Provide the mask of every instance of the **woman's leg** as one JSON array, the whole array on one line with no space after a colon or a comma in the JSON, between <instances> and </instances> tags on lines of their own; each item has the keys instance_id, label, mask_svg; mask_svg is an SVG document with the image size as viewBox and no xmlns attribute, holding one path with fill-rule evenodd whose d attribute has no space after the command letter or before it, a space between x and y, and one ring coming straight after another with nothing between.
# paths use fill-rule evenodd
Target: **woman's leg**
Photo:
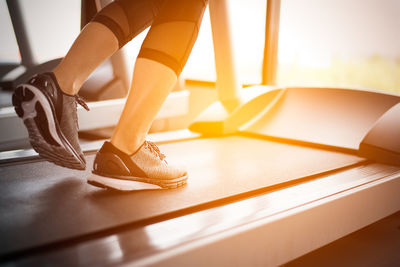
<instances>
[{"instance_id":1,"label":"woman's leg","mask_svg":"<svg viewBox=\"0 0 400 267\"><path fill-rule=\"evenodd\" d=\"M66 94L73 95L77 94L83 84L88 77L94 70L98 66L120 48L146 28L150 26L159 7L158 0L150 0L144 1L136 0L117 0L104 8L95 16L93 20L86 25L81 32L62 61L53 71L56 77L61 90Z\"/></svg>"},{"instance_id":2,"label":"woman's leg","mask_svg":"<svg viewBox=\"0 0 400 267\"><path fill-rule=\"evenodd\" d=\"M65 93L71 95L77 94L82 85L93 71L99 65L111 55L119 49L118 40L111 30L102 24L95 22L89 22L82 30L78 37L73 44L67 54L62 61L53 71L57 80L61 90Z\"/></svg>"},{"instance_id":3,"label":"woman's leg","mask_svg":"<svg viewBox=\"0 0 400 267\"><path fill-rule=\"evenodd\" d=\"M83 101L76 95L82 84L93 70L102 62L135 36L152 23L154 17L157 13L161 0L117 0L100 11L94 18L82 31L61 63L55 68L54 72L39 74L34 76L25 83L18 86L13 95L13 104L18 115L23 119L29 134L29 139L32 146L42 157L61 166L77 169L85 169L86 162L79 144L76 102L87 108Z\"/></svg>"},{"instance_id":4,"label":"woman's leg","mask_svg":"<svg viewBox=\"0 0 400 267\"><path fill-rule=\"evenodd\" d=\"M185 64L197 37L203 14L207 3L202 0L166 0L154 21L150 30L144 41L136 63L133 76L131 89L123 112L111 140L112 144L127 154L133 154L143 143L151 125L158 111L173 87Z\"/></svg>"},{"instance_id":5,"label":"woman's leg","mask_svg":"<svg viewBox=\"0 0 400 267\"><path fill-rule=\"evenodd\" d=\"M88 183L102 187L109 187L120 190L124 190L164 188L174 188L184 185L187 179L187 171L171 166L165 161L165 157L153 143L144 140L159 109L169 93L186 62L197 36L200 24L207 2L203 0L166 0L155 19L149 32L144 41L135 66L130 92L122 114L110 143L106 142L97 154L94 163L92 174L88 179Z\"/></svg>"},{"instance_id":6,"label":"woman's leg","mask_svg":"<svg viewBox=\"0 0 400 267\"><path fill-rule=\"evenodd\" d=\"M166 66L155 61L144 58L138 58L135 65L132 81L132 85L122 114L112 137L111 142L113 145L128 155L133 154L143 143L151 125L158 111L178 79L176 73Z\"/></svg>"}]
</instances>

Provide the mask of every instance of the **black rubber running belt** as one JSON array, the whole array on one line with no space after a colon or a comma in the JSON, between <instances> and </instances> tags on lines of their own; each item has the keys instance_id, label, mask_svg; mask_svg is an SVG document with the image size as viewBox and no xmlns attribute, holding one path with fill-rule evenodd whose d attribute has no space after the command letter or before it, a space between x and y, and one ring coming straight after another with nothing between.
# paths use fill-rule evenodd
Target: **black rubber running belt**
<instances>
[{"instance_id":1,"label":"black rubber running belt","mask_svg":"<svg viewBox=\"0 0 400 267\"><path fill-rule=\"evenodd\" d=\"M359 163L365 159L343 153L290 145L251 138L232 136L220 138L200 139L161 145L160 149L165 153L170 164L178 164L186 166L189 173L188 185L180 189L168 190L141 191L129 193L123 193L92 187L86 183L86 177L90 172L94 155L87 157L89 169L83 172L62 168L46 162L35 162L24 164L0 166L0 258L39 247L68 241L114 229L124 225L133 225L138 222L148 222L155 218L164 218L177 215L179 211L191 209L204 209L227 200L234 201L241 197L248 197L287 185L303 178Z\"/></svg>"}]
</instances>

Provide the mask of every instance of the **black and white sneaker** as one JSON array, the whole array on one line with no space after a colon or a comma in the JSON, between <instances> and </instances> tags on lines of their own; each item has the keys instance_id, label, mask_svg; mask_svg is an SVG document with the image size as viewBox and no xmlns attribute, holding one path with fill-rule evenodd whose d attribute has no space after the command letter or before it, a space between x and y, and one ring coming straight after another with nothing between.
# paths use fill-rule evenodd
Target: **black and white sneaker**
<instances>
[{"instance_id":1,"label":"black and white sneaker","mask_svg":"<svg viewBox=\"0 0 400 267\"><path fill-rule=\"evenodd\" d=\"M134 154L129 156L115 147L109 142L105 142L102 147L97 153L94 163L92 174L87 180L89 184L100 187L126 191L149 189L167 189L180 187L186 184L187 178L187 172L171 166L166 162L165 157L154 143L146 141Z\"/></svg>"},{"instance_id":2,"label":"black and white sneaker","mask_svg":"<svg viewBox=\"0 0 400 267\"><path fill-rule=\"evenodd\" d=\"M32 77L27 83L19 85L16 89L12 97L12 102L15 108L17 115L22 118L29 134L30 143L34 149L39 155L47 160L64 167L75 169L84 170L86 166L86 162L80 147L78 137L77 102L87 110L89 110L84 101L77 96L67 95L61 91L53 73L44 73Z\"/></svg>"}]
</instances>

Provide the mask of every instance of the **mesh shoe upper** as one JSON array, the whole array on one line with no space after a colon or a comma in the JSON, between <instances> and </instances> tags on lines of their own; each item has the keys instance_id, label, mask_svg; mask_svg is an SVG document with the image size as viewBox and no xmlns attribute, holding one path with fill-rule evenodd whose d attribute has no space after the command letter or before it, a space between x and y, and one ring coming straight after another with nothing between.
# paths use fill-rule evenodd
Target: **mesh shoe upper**
<instances>
[{"instance_id":1,"label":"mesh shoe upper","mask_svg":"<svg viewBox=\"0 0 400 267\"><path fill-rule=\"evenodd\" d=\"M79 144L78 135L78 126L77 109L77 105L74 97L63 94L62 99L63 97L63 102L61 110L60 123L60 127L64 135L70 143L83 159L83 155Z\"/></svg>"}]
</instances>

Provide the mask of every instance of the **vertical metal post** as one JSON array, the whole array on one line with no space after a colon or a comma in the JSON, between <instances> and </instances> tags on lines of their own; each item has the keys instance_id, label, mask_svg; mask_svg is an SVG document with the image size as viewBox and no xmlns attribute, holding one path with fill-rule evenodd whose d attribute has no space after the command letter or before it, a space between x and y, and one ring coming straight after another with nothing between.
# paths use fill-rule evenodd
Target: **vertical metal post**
<instances>
[{"instance_id":1,"label":"vertical metal post","mask_svg":"<svg viewBox=\"0 0 400 267\"><path fill-rule=\"evenodd\" d=\"M267 85L273 85L276 83L277 61L278 46L279 32L280 12L281 0L267 0L266 20L265 35L265 41L264 54L262 74L262 84Z\"/></svg>"},{"instance_id":2,"label":"vertical metal post","mask_svg":"<svg viewBox=\"0 0 400 267\"><path fill-rule=\"evenodd\" d=\"M229 16L227 4L228 0L210 0L209 5L209 9L212 31L215 61L217 80L217 84L218 97L220 101L228 111L232 111L240 104L239 91L239 83L238 85L233 52L233 45L231 36Z\"/></svg>"},{"instance_id":3,"label":"vertical metal post","mask_svg":"<svg viewBox=\"0 0 400 267\"><path fill-rule=\"evenodd\" d=\"M14 30L20 53L21 57L21 65L27 67L34 66L36 62L35 62L31 48L25 25L22 14L20 0L6 0L10 16Z\"/></svg>"}]
</instances>

